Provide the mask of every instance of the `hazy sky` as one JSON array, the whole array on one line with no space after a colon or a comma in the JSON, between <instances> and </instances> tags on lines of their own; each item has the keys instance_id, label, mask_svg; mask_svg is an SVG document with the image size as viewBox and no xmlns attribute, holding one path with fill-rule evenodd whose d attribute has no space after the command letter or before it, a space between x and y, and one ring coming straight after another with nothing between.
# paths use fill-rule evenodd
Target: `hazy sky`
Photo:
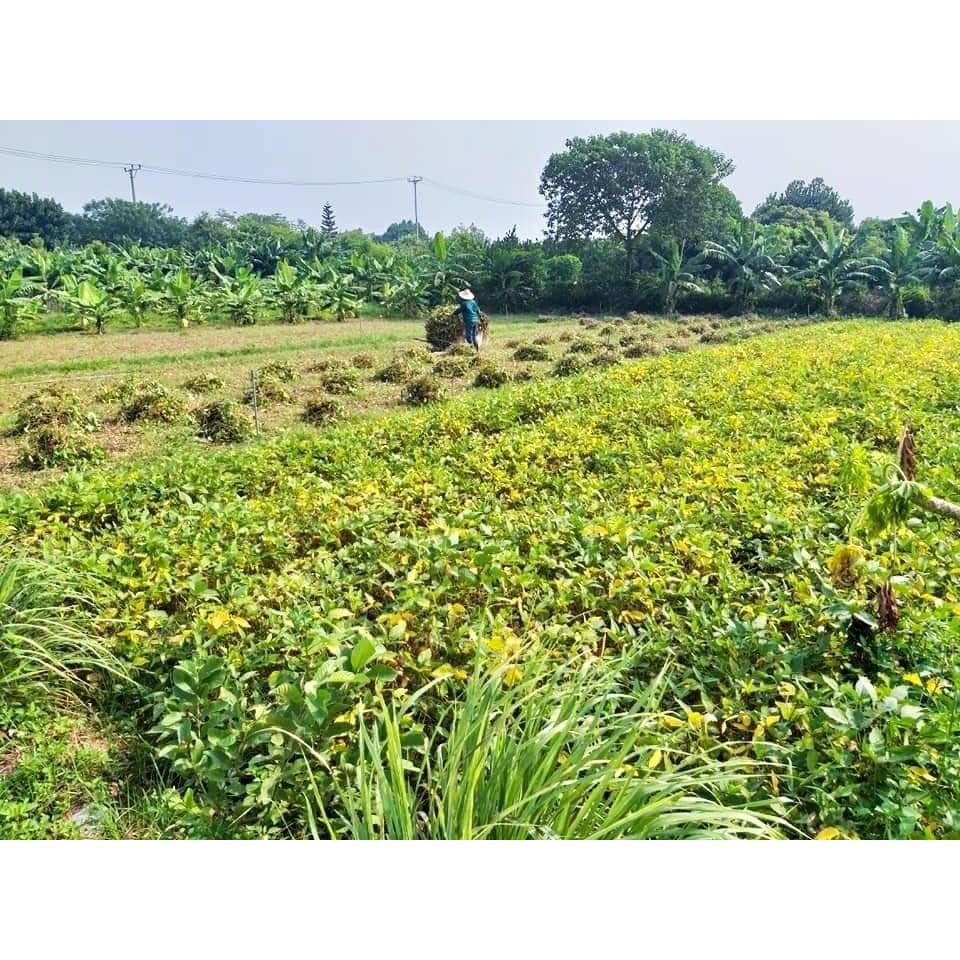
<instances>
[{"instance_id":1,"label":"hazy sky","mask_svg":"<svg viewBox=\"0 0 960 960\"><path fill-rule=\"evenodd\" d=\"M676 129L732 157L737 169L726 182L749 213L770 191L781 190L791 179L821 176L854 204L857 218L897 215L929 198L937 202L960 201L960 123L908 121L626 121L320 122L0 121L0 146L88 158L137 162L157 166L244 177L302 180L378 179L416 174L453 187L502 200L539 204L538 177L550 153L561 149L567 137L624 130L639 132L658 126ZM138 200L168 202L178 215L191 217L204 210L277 212L318 225L324 200L333 203L339 226L381 233L391 221L413 217L412 188L407 182L337 187L301 187L215 182L143 172L136 178ZM129 198L129 181L122 171L0 155L0 186L52 196L76 212L89 200L106 196ZM431 231L474 222L492 237L516 225L521 236L539 237L544 225L542 208L498 204L450 192L424 181L419 188L420 221Z\"/></svg>"}]
</instances>

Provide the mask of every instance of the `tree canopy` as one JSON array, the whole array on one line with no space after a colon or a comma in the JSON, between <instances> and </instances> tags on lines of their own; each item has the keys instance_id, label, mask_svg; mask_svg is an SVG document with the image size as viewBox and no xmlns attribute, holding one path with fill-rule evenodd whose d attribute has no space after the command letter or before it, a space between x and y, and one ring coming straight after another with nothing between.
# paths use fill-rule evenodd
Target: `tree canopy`
<instances>
[{"instance_id":1,"label":"tree canopy","mask_svg":"<svg viewBox=\"0 0 960 960\"><path fill-rule=\"evenodd\" d=\"M30 241L35 237L42 239L47 246L52 246L63 240L66 234L68 219L62 206L56 200L40 197L35 193L31 194L0 188L0 236L12 237L25 243Z\"/></svg>"},{"instance_id":2,"label":"tree canopy","mask_svg":"<svg viewBox=\"0 0 960 960\"><path fill-rule=\"evenodd\" d=\"M185 219L175 217L169 205L157 203L139 203L113 198L92 201L84 205L83 215L72 218L71 231L79 242L99 240L106 243L133 243L154 247L172 247L182 244L186 236L187 224Z\"/></svg>"},{"instance_id":3,"label":"tree canopy","mask_svg":"<svg viewBox=\"0 0 960 960\"><path fill-rule=\"evenodd\" d=\"M839 226L851 229L854 222L854 210L852 204L843 198L821 178L818 177L808 182L799 179L791 182L781 194L771 193L754 211L753 218L764 224L776 223L785 217L795 216L789 212L794 210L826 213Z\"/></svg>"},{"instance_id":4,"label":"tree canopy","mask_svg":"<svg viewBox=\"0 0 960 960\"><path fill-rule=\"evenodd\" d=\"M548 203L548 227L557 239L580 240L598 236L619 241L625 249L625 276L631 277L636 239L648 232L683 236L699 226L730 198L717 195L719 182L733 171L733 163L721 153L701 146L676 131L656 130L638 135L625 132L567 140L565 151L551 155L542 174L540 191Z\"/></svg>"}]
</instances>

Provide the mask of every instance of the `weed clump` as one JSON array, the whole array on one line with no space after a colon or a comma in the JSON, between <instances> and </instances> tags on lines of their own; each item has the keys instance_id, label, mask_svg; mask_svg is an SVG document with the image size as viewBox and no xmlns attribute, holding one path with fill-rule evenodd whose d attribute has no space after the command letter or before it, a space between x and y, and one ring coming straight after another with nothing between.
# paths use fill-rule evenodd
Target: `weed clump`
<instances>
[{"instance_id":1,"label":"weed clump","mask_svg":"<svg viewBox=\"0 0 960 960\"><path fill-rule=\"evenodd\" d=\"M232 400L215 400L193 411L193 417L196 424L196 433L198 437L214 442L225 443L234 443L241 442L250 436L252 429L251 421Z\"/></svg>"},{"instance_id":2,"label":"weed clump","mask_svg":"<svg viewBox=\"0 0 960 960\"><path fill-rule=\"evenodd\" d=\"M532 340L532 343L536 345L549 345L554 343L554 337L547 335L540 335Z\"/></svg>"},{"instance_id":3,"label":"weed clump","mask_svg":"<svg viewBox=\"0 0 960 960\"><path fill-rule=\"evenodd\" d=\"M472 366L470 357L455 355L446 355L439 358L434 365L433 370L434 374L441 377L452 379L466 376Z\"/></svg>"},{"instance_id":4,"label":"weed clump","mask_svg":"<svg viewBox=\"0 0 960 960\"><path fill-rule=\"evenodd\" d=\"M434 349L443 350L463 337L463 325L459 312L451 310L450 306L439 306L432 308L425 322L426 339Z\"/></svg>"},{"instance_id":5,"label":"weed clump","mask_svg":"<svg viewBox=\"0 0 960 960\"><path fill-rule=\"evenodd\" d=\"M410 406L420 406L439 401L445 398L446 393L444 387L435 377L428 375L420 375L408 381L404 386L401 393L401 401Z\"/></svg>"},{"instance_id":6,"label":"weed clump","mask_svg":"<svg viewBox=\"0 0 960 960\"><path fill-rule=\"evenodd\" d=\"M183 398L156 381L142 381L133 385L132 392L121 402L120 415L126 423L142 422L173 423L183 418L186 412L186 404Z\"/></svg>"},{"instance_id":7,"label":"weed clump","mask_svg":"<svg viewBox=\"0 0 960 960\"><path fill-rule=\"evenodd\" d=\"M491 362L482 362L478 368L476 375L473 382L473 386L481 388L496 388L502 386L508 382L509 376L505 370L496 364Z\"/></svg>"},{"instance_id":8,"label":"weed clump","mask_svg":"<svg viewBox=\"0 0 960 960\"><path fill-rule=\"evenodd\" d=\"M11 436L21 436L42 426L73 426L86 431L98 430L101 424L94 413L84 411L80 399L75 394L61 386L55 385L29 395L16 406L14 422L9 431Z\"/></svg>"},{"instance_id":9,"label":"weed clump","mask_svg":"<svg viewBox=\"0 0 960 960\"><path fill-rule=\"evenodd\" d=\"M51 467L68 467L83 463L95 462L104 458L105 454L101 447L92 441L84 431L73 426L60 423L46 423L27 433L19 448L17 464L24 469L39 470Z\"/></svg>"},{"instance_id":10,"label":"weed clump","mask_svg":"<svg viewBox=\"0 0 960 960\"><path fill-rule=\"evenodd\" d=\"M553 377L565 377L581 373L587 369L588 363L587 359L581 354L575 353L569 353L561 357L554 366L552 371Z\"/></svg>"},{"instance_id":11,"label":"weed clump","mask_svg":"<svg viewBox=\"0 0 960 960\"><path fill-rule=\"evenodd\" d=\"M200 373L186 380L182 383L183 388L194 394L206 394L221 389L225 386L225 381L220 377L207 373Z\"/></svg>"},{"instance_id":12,"label":"weed clump","mask_svg":"<svg viewBox=\"0 0 960 960\"><path fill-rule=\"evenodd\" d=\"M274 379L286 383L294 382L298 378L298 374L290 362L285 360L275 360L267 363L258 371L258 378L269 379Z\"/></svg>"},{"instance_id":13,"label":"weed clump","mask_svg":"<svg viewBox=\"0 0 960 960\"><path fill-rule=\"evenodd\" d=\"M658 344L651 340L645 340L628 347L624 352L624 356L631 359L650 356L654 356L662 353L662 349Z\"/></svg>"},{"instance_id":14,"label":"weed clump","mask_svg":"<svg viewBox=\"0 0 960 960\"><path fill-rule=\"evenodd\" d=\"M304 371L311 374L318 373L323 373L334 370L341 370L347 368L347 364L342 359L331 357L321 357L306 367Z\"/></svg>"},{"instance_id":15,"label":"weed clump","mask_svg":"<svg viewBox=\"0 0 960 960\"><path fill-rule=\"evenodd\" d=\"M327 425L337 421L344 413L344 406L342 402L336 399L317 394L307 398L301 416L305 422L318 426Z\"/></svg>"},{"instance_id":16,"label":"weed clump","mask_svg":"<svg viewBox=\"0 0 960 960\"><path fill-rule=\"evenodd\" d=\"M265 406L271 403L287 403L292 401L292 393L283 382L271 377L266 377L261 380L258 376L256 386L256 398L259 406ZM245 390L242 399L245 404L253 404L253 385L248 385Z\"/></svg>"},{"instance_id":17,"label":"weed clump","mask_svg":"<svg viewBox=\"0 0 960 960\"><path fill-rule=\"evenodd\" d=\"M542 347L535 344L526 344L518 348L513 355L513 359L519 361L545 361L550 359L550 353Z\"/></svg>"},{"instance_id":18,"label":"weed clump","mask_svg":"<svg viewBox=\"0 0 960 960\"><path fill-rule=\"evenodd\" d=\"M321 389L330 394L339 395L356 395L360 389L360 375L353 369L346 366L342 369L330 370L320 376L318 383Z\"/></svg>"},{"instance_id":19,"label":"weed clump","mask_svg":"<svg viewBox=\"0 0 960 960\"><path fill-rule=\"evenodd\" d=\"M411 377L413 373L413 369L409 361L399 357L394 357L382 368L375 374L374 379L381 382L398 383L402 383Z\"/></svg>"},{"instance_id":20,"label":"weed clump","mask_svg":"<svg viewBox=\"0 0 960 960\"><path fill-rule=\"evenodd\" d=\"M374 367L376 363L376 357L370 353L362 352L355 355L351 358L351 362L354 367L358 369L370 369Z\"/></svg>"}]
</instances>

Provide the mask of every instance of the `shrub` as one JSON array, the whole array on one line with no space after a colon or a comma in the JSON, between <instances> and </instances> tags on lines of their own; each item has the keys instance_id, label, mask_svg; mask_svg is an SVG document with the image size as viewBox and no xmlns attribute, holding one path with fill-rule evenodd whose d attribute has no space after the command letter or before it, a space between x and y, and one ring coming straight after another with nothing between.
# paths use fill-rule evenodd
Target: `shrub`
<instances>
[{"instance_id":1,"label":"shrub","mask_svg":"<svg viewBox=\"0 0 960 960\"><path fill-rule=\"evenodd\" d=\"M471 359L472 358L454 355L440 357L434 364L433 371L435 375L446 378L456 378L466 376L472 366Z\"/></svg>"},{"instance_id":2,"label":"shrub","mask_svg":"<svg viewBox=\"0 0 960 960\"><path fill-rule=\"evenodd\" d=\"M302 414L302 419L307 422L318 426L330 424L339 419L344 414L344 406L342 402L336 399L317 394L307 398Z\"/></svg>"},{"instance_id":3,"label":"shrub","mask_svg":"<svg viewBox=\"0 0 960 960\"><path fill-rule=\"evenodd\" d=\"M436 349L443 349L463 338L463 323L459 312L451 310L450 306L440 306L432 308L425 322L426 340Z\"/></svg>"},{"instance_id":4,"label":"shrub","mask_svg":"<svg viewBox=\"0 0 960 960\"><path fill-rule=\"evenodd\" d=\"M273 360L264 365L258 372L258 379L272 379L287 383L293 382L298 378L298 374L290 362L285 360Z\"/></svg>"},{"instance_id":5,"label":"shrub","mask_svg":"<svg viewBox=\"0 0 960 960\"><path fill-rule=\"evenodd\" d=\"M532 340L532 343L536 345L549 345L555 342L554 336L546 335L540 335Z\"/></svg>"},{"instance_id":6,"label":"shrub","mask_svg":"<svg viewBox=\"0 0 960 960\"><path fill-rule=\"evenodd\" d=\"M429 375L420 375L410 380L404 385L401 395L402 402L411 406L418 406L442 400L445 396L444 386L434 377Z\"/></svg>"},{"instance_id":7,"label":"shrub","mask_svg":"<svg viewBox=\"0 0 960 960\"><path fill-rule=\"evenodd\" d=\"M570 342L575 339L574 334L570 331L565 331L559 335L558 340L561 342Z\"/></svg>"},{"instance_id":8,"label":"shrub","mask_svg":"<svg viewBox=\"0 0 960 960\"><path fill-rule=\"evenodd\" d=\"M519 361L545 361L550 359L550 353L541 347L534 344L528 344L519 347L513 354L513 359Z\"/></svg>"},{"instance_id":9,"label":"shrub","mask_svg":"<svg viewBox=\"0 0 960 960\"><path fill-rule=\"evenodd\" d=\"M214 442L227 443L241 442L250 436L252 428L251 421L232 400L216 400L204 405L193 412L197 436Z\"/></svg>"},{"instance_id":10,"label":"shrub","mask_svg":"<svg viewBox=\"0 0 960 960\"><path fill-rule=\"evenodd\" d=\"M26 469L39 470L51 467L67 467L82 463L103 460L104 452L100 446L91 441L84 431L68 424L56 423L48 423L41 425L27 433L19 448L17 464Z\"/></svg>"},{"instance_id":11,"label":"shrub","mask_svg":"<svg viewBox=\"0 0 960 960\"><path fill-rule=\"evenodd\" d=\"M364 352L356 354L352 357L351 362L356 369L370 369L374 367L376 362L376 358L373 354Z\"/></svg>"},{"instance_id":12,"label":"shrub","mask_svg":"<svg viewBox=\"0 0 960 960\"><path fill-rule=\"evenodd\" d=\"M509 349L514 349L520 346L522 342L521 339L513 338L504 342L505 347Z\"/></svg>"},{"instance_id":13,"label":"shrub","mask_svg":"<svg viewBox=\"0 0 960 960\"><path fill-rule=\"evenodd\" d=\"M66 426L71 425L88 431L99 429L100 425L98 418L91 412L84 412L79 398L69 390L59 385L55 385L31 394L19 403L15 409L15 420L9 431L10 435L19 436L43 426L52 425Z\"/></svg>"},{"instance_id":14,"label":"shrub","mask_svg":"<svg viewBox=\"0 0 960 960\"><path fill-rule=\"evenodd\" d=\"M602 327L599 331L599 336L607 338L613 337L616 332L616 328L612 324L608 324Z\"/></svg>"},{"instance_id":15,"label":"shrub","mask_svg":"<svg viewBox=\"0 0 960 960\"><path fill-rule=\"evenodd\" d=\"M619 339L619 344L623 347L627 347L632 345L638 341L637 335L632 334L624 334Z\"/></svg>"},{"instance_id":16,"label":"shrub","mask_svg":"<svg viewBox=\"0 0 960 960\"><path fill-rule=\"evenodd\" d=\"M513 377L514 381L519 382L531 381L537 377L536 371L530 367L521 367L514 372Z\"/></svg>"},{"instance_id":17,"label":"shrub","mask_svg":"<svg viewBox=\"0 0 960 960\"><path fill-rule=\"evenodd\" d=\"M560 358L554 366L552 372L554 377L563 377L578 374L584 371L587 367L587 360L580 354L573 353L567 354Z\"/></svg>"},{"instance_id":18,"label":"shrub","mask_svg":"<svg viewBox=\"0 0 960 960\"><path fill-rule=\"evenodd\" d=\"M360 389L360 376L353 368L346 367L342 369L330 370L320 376L318 383L320 387L328 393L338 395L356 395Z\"/></svg>"},{"instance_id":19,"label":"shrub","mask_svg":"<svg viewBox=\"0 0 960 960\"><path fill-rule=\"evenodd\" d=\"M375 374L374 379L381 382L397 383L401 383L410 378L413 373L413 369L409 361L398 357L393 357L386 366L382 368Z\"/></svg>"},{"instance_id":20,"label":"shrub","mask_svg":"<svg viewBox=\"0 0 960 960\"><path fill-rule=\"evenodd\" d=\"M292 401L292 395L289 389L280 381L271 377L262 378L257 377L256 392L258 406L265 406L271 403L286 403ZM252 405L253 399L253 393L252 386L248 385L243 395L243 403Z\"/></svg>"},{"instance_id":21,"label":"shrub","mask_svg":"<svg viewBox=\"0 0 960 960\"><path fill-rule=\"evenodd\" d=\"M207 373L200 373L186 380L182 383L183 388L195 394L203 394L211 392L215 390L222 389L225 385L223 378Z\"/></svg>"},{"instance_id":22,"label":"shrub","mask_svg":"<svg viewBox=\"0 0 960 960\"><path fill-rule=\"evenodd\" d=\"M133 385L132 392L121 402L120 413L122 419L129 423L144 421L166 423L172 423L182 418L186 412L186 405L183 398L171 392L168 388L156 381L142 381Z\"/></svg>"},{"instance_id":23,"label":"shrub","mask_svg":"<svg viewBox=\"0 0 960 960\"><path fill-rule=\"evenodd\" d=\"M474 387L489 388L494 388L502 386L508 381L509 377L506 371L495 363L485 361L480 364L473 382Z\"/></svg>"}]
</instances>

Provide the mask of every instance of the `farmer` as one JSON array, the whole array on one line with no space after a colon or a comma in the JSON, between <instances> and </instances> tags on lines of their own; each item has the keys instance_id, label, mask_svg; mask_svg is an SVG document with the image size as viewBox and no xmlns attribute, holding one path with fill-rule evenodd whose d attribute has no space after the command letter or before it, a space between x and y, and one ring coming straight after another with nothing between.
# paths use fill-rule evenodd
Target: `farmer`
<instances>
[{"instance_id":1,"label":"farmer","mask_svg":"<svg viewBox=\"0 0 960 960\"><path fill-rule=\"evenodd\" d=\"M477 333L480 320L480 312L473 293L468 287L458 292L459 302L458 306L463 322L465 340L479 352L479 345L477 337Z\"/></svg>"}]
</instances>

